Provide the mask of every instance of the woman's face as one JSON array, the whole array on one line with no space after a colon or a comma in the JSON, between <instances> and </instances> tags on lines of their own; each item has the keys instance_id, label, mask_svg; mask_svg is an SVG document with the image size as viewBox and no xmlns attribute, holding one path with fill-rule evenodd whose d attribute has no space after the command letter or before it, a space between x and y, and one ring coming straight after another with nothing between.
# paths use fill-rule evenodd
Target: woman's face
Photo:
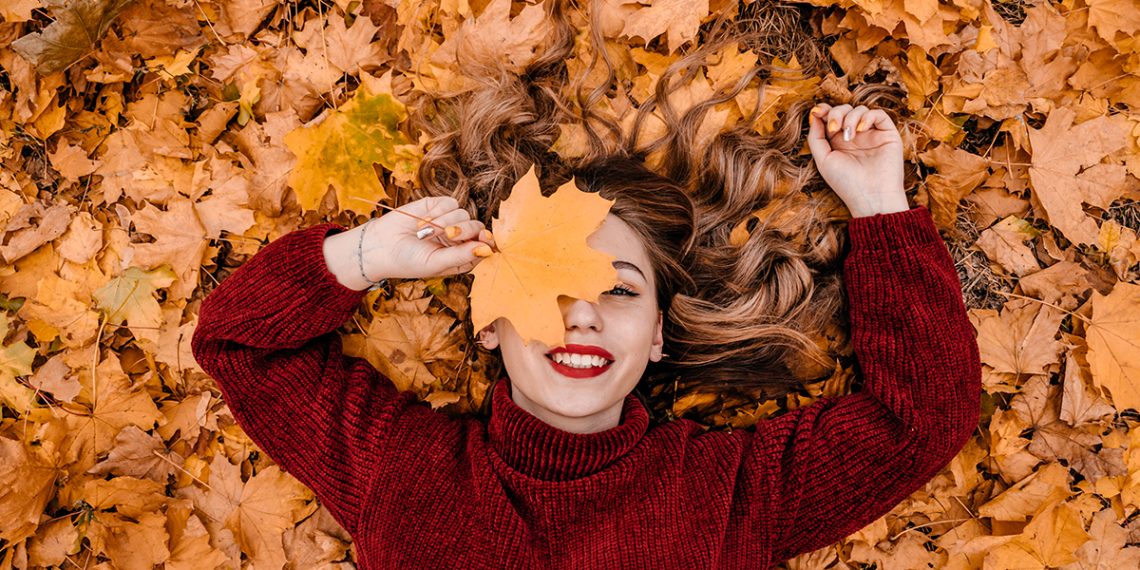
<instances>
[{"instance_id":1,"label":"woman's face","mask_svg":"<svg viewBox=\"0 0 1140 570\"><path fill-rule=\"evenodd\" d=\"M508 319L499 318L484 330L484 346L492 349L499 345L512 389L511 397L517 405L552 426L574 433L591 433L617 427L626 396L634 389L650 361L661 360L662 334L662 315L657 305L656 286L650 260L640 237L621 219L611 214L587 241L592 248L614 256L619 281L614 288L602 294L595 303L563 296L559 298L565 329L564 346L554 350L537 340L525 345ZM601 367L591 366L591 362L563 365L554 360L566 357L552 354L560 351L583 354L589 352L600 353L608 364ZM574 360L582 357L567 355Z\"/></svg>"}]
</instances>

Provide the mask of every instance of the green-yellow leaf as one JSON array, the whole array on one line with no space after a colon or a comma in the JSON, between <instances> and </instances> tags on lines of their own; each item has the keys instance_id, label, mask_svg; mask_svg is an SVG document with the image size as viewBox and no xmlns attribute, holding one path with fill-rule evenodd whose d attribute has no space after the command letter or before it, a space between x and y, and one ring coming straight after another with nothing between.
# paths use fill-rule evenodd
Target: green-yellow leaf
<instances>
[{"instance_id":1,"label":"green-yellow leaf","mask_svg":"<svg viewBox=\"0 0 1140 570\"><path fill-rule=\"evenodd\" d=\"M360 86L352 99L313 124L296 129L286 135L285 144L299 158L288 179L301 206L305 210L316 210L330 185L335 189L339 210L370 211L369 203L379 201L387 196L373 169L373 164L379 164L389 170L414 170L414 156L407 151L408 140L399 130L399 123L407 117L405 107L388 92L377 93L365 82Z\"/></svg>"},{"instance_id":2,"label":"green-yellow leaf","mask_svg":"<svg viewBox=\"0 0 1140 570\"><path fill-rule=\"evenodd\" d=\"M105 285L92 293L93 299L106 316L108 324L119 325L125 321L137 339L155 339L163 321L160 305L153 295L157 289L170 286L176 277L175 273L167 266L162 266L153 270L146 271L137 267L130 267L111 280Z\"/></svg>"},{"instance_id":3,"label":"green-yellow leaf","mask_svg":"<svg viewBox=\"0 0 1140 570\"><path fill-rule=\"evenodd\" d=\"M16 376L26 376L32 373L31 365L37 350L21 342L15 342L10 345L0 347L0 403L7 405L21 414L30 407L32 402L33 391L16 381ZM0 341L8 329L9 318L6 313L0 313Z\"/></svg>"}]
</instances>

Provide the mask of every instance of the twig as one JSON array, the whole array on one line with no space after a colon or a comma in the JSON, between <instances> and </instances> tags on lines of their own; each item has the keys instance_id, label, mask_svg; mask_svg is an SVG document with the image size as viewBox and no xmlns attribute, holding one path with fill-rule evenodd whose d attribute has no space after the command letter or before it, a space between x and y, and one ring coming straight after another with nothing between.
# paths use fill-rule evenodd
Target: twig
<instances>
[{"instance_id":1,"label":"twig","mask_svg":"<svg viewBox=\"0 0 1140 570\"><path fill-rule=\"evenodd\" d=\"M370 203L374 206L378 206L393 212L400 213L404 215L412 217L434 227L444 230L445 228L437 224L430 219L421 217L386 205L378 202L374 202L360 197L353 196L349 198Z\"/></svg>"},{"instance_id":2,"label":"twig","mask_svg":"<svg viewBox=\"0 0 1140 570\"><path fill-rule=\"evenodd\" d=\"M993 292L1010 297L1020 298L1036 302L1056 309L1062 312L1075 317L1085 322L1091 324L1091 320L1077 313L1065 309L1054 304L1030 297L1013 293L1009 293L999 290L994 290Z\"/></svg>"}]
</instances>

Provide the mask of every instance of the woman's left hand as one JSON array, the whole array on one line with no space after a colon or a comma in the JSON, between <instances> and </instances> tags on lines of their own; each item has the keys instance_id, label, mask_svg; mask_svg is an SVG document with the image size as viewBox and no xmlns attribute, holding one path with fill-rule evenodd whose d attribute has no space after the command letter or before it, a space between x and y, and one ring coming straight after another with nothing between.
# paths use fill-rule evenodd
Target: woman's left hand
<instances>
[{"instance_id":1,"label":"woman's left hand","mask_svg":"<svg viewBox=\"0 0 1140 570\"><path fill-rule=\"evenodd\" d=\"M862 105L853 108L848 104L834 107L821 102L813 108L809 120L808 144L821 175L847 206L854 218L909 210L903 185L903 153L901 137L889 116L881 109L872 110Z\"/></svg>"}]
</instances>

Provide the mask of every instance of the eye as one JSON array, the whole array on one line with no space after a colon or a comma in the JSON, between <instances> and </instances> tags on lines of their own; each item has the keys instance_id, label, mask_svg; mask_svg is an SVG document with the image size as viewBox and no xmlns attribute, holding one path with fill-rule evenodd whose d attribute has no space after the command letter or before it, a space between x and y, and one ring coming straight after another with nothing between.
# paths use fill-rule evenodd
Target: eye
<instances>
[{"instance_id":1,"label":"eye","mask_svg":"<svg viewBox=\"0 0 1140 570\"><path fill-rule=\"evenodd\" d=\"M628 296L635 297L640 295L627 286L623 284L618 284L612 289L607 292L609 294L615 294L619 296Z\"/></svg>"}]
</instances>

